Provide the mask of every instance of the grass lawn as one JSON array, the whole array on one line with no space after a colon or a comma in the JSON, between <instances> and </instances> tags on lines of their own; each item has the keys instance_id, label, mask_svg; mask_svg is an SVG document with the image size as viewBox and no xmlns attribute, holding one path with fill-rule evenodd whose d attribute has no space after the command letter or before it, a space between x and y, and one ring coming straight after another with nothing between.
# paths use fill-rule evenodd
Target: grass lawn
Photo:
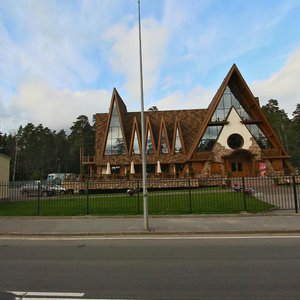
<instances>
[{"instance_id":1,"label":"grass lawn","mask_svg":"<svg viewBox=\"0 0 300 300\"><path fill-rule=\"evenodd\" d=\"M47 216L65 216L88 215L133 215L142 214L143 210L143 201L142 194L139 195L129 196L122 194L103 194L99 195L69 195L38 199L38 198L25 199L4 203L0 203L0 216L32 216L36 215ZM205 213L237 213L243 211L253 212L254 213L271 209L275 207L252 196L246 196L244 198L242 193L227 191L225 192L213 190L192 190L190 194L188 190L181 190L179 191L149 192L148 196L149 210L149 214L174 214Z\"/></svg>"}]
</instances>

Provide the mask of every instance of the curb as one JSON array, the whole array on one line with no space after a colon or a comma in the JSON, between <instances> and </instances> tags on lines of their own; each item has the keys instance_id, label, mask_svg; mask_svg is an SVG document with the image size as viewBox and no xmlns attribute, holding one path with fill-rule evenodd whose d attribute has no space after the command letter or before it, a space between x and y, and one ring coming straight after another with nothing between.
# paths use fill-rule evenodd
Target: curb
<instances>
[{"instance_id":1,"label":"curb","mask_svg":"<svg viewBox=\"0 0 300 300\"><path fill-rule=\"evenodd\" d=\"M55 238L90 238L113 237L111 238L134 237L177 237L182 237L189 236L187 237L208 236L228 236L233 235L237 236L248 235L260 235L264 236L269 235L300 235L300 230L267 230L245 231L205 231L183 232L156 232L151 230L149 231L125 232L99 233L20 233L16 232L6 233L0 233L0 239L9 238L50 238L48 239Z\"/></svg>"}]
</instances>

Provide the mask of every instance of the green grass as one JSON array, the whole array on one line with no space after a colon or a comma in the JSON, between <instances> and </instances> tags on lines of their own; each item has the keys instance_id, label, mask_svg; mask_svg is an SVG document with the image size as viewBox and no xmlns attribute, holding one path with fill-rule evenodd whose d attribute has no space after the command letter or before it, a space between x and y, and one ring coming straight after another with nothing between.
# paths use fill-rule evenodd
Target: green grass
<instances>
[{"instance_id":1,"label":"green grass","mask_svg":"<svg viewBox=\"0 0 300 300\"><path fill-rule=\"evenodd\" d=\"M47 216L65 216L88 215L135 215L142 214L143 210L143 201L142 194L132 196L128 196L124 194L104 194L100 195L89 195L89 197L81 195L77 195L47 198L48 199L40 199L36 198L4 203L0 203L0 216L32 216L36 215ZM203 213L237 213L243 211L253 212L254 213L271 209L275 207L254 197L245 196L245 200L242 193L232 192L219 192L215 190L191 190L190 197L188 190L179 190L181 191L149 192L149 214L187 214L192 213L196 214Z\"/></svg>"}]
</instances>

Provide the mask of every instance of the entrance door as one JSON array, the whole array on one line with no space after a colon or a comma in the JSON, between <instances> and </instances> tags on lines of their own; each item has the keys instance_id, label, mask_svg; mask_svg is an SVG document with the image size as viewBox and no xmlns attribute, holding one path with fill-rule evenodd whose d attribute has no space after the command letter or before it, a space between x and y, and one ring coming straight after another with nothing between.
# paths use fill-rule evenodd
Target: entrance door
<instances>
[{"instance_id":1,"label":"entrance door","mask_svg":"<svg viewBox=\"0 0 300 300\"><path fill-rule=\"evenodd\" d=\"M228 167L232 177L247 177L251 176L251 174L252 156L250 152L244 150L233 153L229 158L229 163Z\"/></svg>"},{"instance_id":2,"label":"entrance door","mask_svg":"<svg viewBox=\"0 0 300 300\"><path fill-rule=\"evenodd\" d=\"M246 177L250 176L249 164L247 161L241 160L237 160L235 161L230 161L230 164L232 177Z\"/></svg>"}]
</instances>

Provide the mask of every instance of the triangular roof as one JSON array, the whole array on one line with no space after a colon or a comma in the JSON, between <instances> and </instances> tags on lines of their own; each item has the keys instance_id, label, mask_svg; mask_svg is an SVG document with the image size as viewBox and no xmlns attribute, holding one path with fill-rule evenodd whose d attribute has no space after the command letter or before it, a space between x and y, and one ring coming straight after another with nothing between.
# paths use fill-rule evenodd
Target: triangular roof
<instances>
[{"instance_id":1,"label":"triangular roof","mask_svg":"<svg viewBox=\"0 0 300 300\"><path fill-rule=\"evenodd\" d=\"M195 140L188 154L188 158L190 159L196 150L199 143L206 129L209 124L214 113L222 97L227 86L229 87L231 91L234 95L239 101L243 107L253 120L260 120L260 126L262 130L275 148L279 148L282 152L283 155L287 155L282 145L276 135L270 124L263 113L260 107L257 99L252 93L246 82L242 76L237 66L234 63L233 65L224 79L222 83L217 92L213 98L210 104L202 127L199 131Z\"/></svg>"},{"instance_id":2,"label":"triangular roof","mask_svg":"<svg viewBox=\"0 0 300 300\"><path fill-rule=\"evenodd\" d=\"M106 125L105 133L105 137L104 141L102 145L102 153L101 158L104 155L107 142L108 133L110 126L113 111L114 105L115 103L116 105L117 113L120 124L121 129L124 142L124 143L126 154L128 154L128 145L130 141L129 138L128 134L125 133L124 120L126 116L127 112L127 109L125 104L115 88L114 87L112 94L109 111L108 116L108 121Z\"/></svg>"},{"instance_id":3,"label":"triangular roof","mask_svg":"<svg viewBox=\"0 0 300 300\"><path fill-rule=\"evenodd\" d=\"M213 98L207 109L194 109L180 110L158 111L145 111L146 133L148 128L150 129L153 146L153 157L148 156L147 161L155 161L155 156L160 155L158 149L160 144L162 124L165 129L166 140L169 142L169 156L174 155L174 146L176 134L176 128L178 128L184 154L176 154L176 163L183 162L194 159L193 154L196 153L199 143L211 121L214 113L224 93L227 86L250 117L251 121L243 119L242 124L258 124L261 130L268 139L273 147L281 153L277 156L284 159L289 157L283 147L261 109L258 100L252 93L236 65L234 63ZM125 104L115 88L113 90L109 112L108 114L96 114L96 124L97 130L96 143L102 150L96 152L96 158L99 162L103 157L114 103L116 103L117 110L125 146L127 157L122 157L123 163L130 159L134 132L137 128L139 142L141 142L141 123L140 112L128 112ZM163 156L161 162L166 162L170 161L171 157ZM291 169L289 161L285 160L286 165Z\"/></svg>"}]
</instances>

